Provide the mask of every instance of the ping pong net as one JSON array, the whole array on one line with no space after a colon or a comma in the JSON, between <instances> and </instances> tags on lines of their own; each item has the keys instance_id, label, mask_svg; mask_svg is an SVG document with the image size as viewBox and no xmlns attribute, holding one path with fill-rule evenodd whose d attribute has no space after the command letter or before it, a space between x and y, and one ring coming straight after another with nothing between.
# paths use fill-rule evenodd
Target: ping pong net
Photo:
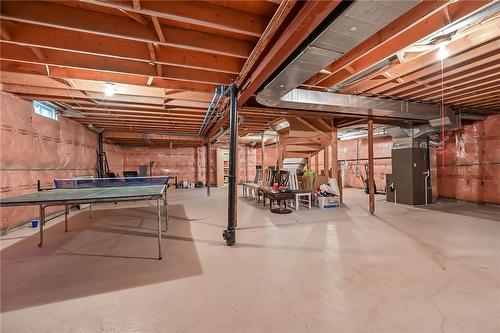
<instances>
[{"instance_id":1,"label":"ping pong net","mask_svg":"<svg viewBox=\"0 0 500 333\"><path fill-rule=\"evenodd\" d=\"M106 178L85 178L63 179L54 179L54 185L56 189L67 189L90 188L120 187L137 186L162 185L168 185L169 176L152 176L150 177L128 177Z\"/></svg>"}]
</instances>

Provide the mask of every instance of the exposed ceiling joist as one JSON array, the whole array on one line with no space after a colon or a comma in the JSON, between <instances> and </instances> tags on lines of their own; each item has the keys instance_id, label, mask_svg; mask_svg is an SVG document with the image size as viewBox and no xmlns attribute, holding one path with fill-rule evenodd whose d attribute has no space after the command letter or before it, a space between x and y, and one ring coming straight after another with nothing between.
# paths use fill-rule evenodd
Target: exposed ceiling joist
<instances>
[{"instance_id":1,"label":"exposed ceiling joist","mask_svg":"<svg viewBox=\"0 0 500 333\"><path fill-rule=\"evenodd\" d=\"M138 13L175 21L202 26L208 28L222 30L255 37L260 37L267 24L267 20L261 16L242 11L215 5L200 1L185 1L181 2L165 1L158 2L154 1L146 1L141 3L141 8L137 9L124 2L116 2L93 0L83 0L83 1L101 6L103 6L131 11Z\"/></svg>"},{"instance_id":2,"label":"exposed ceiling joist","mask_svg":"<svg viewBox=\"0 0 500 333\"><path fill-rule=\"evenodd\" d=\"M97 36L86 33L22 24L18 24L9 38L1 37L4 41L21 45L94 55L145 62L155 62L160 64L237 74L243 65L244 59L184 49L162 45L153 46L152 42L146 43L154 47L147 48L143 42L119 39L105 36ZM151 55L152 52L156 53L153 60Z\"/></svg>"},{"instance_id":3,"label":"exposed ceiling joist","mask_svg":"<svg viewBox=\"0 0 500 333\"><path fill-rule=\"evenodd\" d=\"M38 64L68 67L75 69L84 69L110 72L115 73L151 76L175 80L200 83L217 84L229 84L235 76L227 73L220 73L202 70L196 70L188 68L171 66L166 66L162 77L158 76L156 67L147 63L103 57L85 54L69 54L65 52L49 49L44 49L45 60L41 60L32 54L27 48L20 46L3 42L0 42L0 46L2 49L1 59L5 60Z\"/></svg>"},{"instance_id":4,"label":"exposed ceiling joist","mask_svg":"<svg viewBox=\"0 0 500 333\"><path fill-rule=\"evenodd\" d=\"M36 1L25 1L21 2L5 1L0 4L1 8L0 17L4 20L10 20L63 29L138 41L156 43L180 48L245 58L250 54L253 46L250 42L228 37L213 34L169 26L162 26L162 30L165 37L164 43L159 40L153 26L146 26L140 23L133 21L127 17L114 16L79 8L71 8L61 4Z\"/></svg>"}]
</instances>

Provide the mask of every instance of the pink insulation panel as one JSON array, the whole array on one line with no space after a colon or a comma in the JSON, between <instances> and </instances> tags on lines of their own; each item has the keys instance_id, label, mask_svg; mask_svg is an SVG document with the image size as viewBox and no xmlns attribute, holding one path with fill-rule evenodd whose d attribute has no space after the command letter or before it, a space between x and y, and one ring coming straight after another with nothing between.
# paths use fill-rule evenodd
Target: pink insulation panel
<instances>
[{"instance_id":1,"label":"pink insulation panel","mask_svg":"<svg viewBox=\"0 0 500 333\"><path fill-rule=\"evenodd\" d=\"M484 121L465 126L459 130L447 135L444 146L438 150L438 188L439 196L474 202L500 203L500 122L500 115L489 117Z\"/></svg>"},{"instance_id":2,"label":"pink insulation panel","mask_svg":"<svg viewBox=\"0 0 500 333\"><path fill-rule=\"evenodd\" d=\"M276 166L277 161L278 157L278 153L276 148L273 144L273 146L267 146L264 148L265 156L264 156L266 167L272 166ZM260 147L254 149L256 154L256 165L262 166L262 150Z\"/></svg>"},{"instance_id":3,"label":"pink insulation panel","mask_svg":"<svg viewBox=\"0 0 500 333\"><path fill-rule=\"evenodd\" d=\"M256 171L257 155L260 155L260 150L245 146L245 145L238 144L237 162L238 176L238 183L242 183L248 181L253 181L255 177ZM214 185L216 184L216 178L217 168L216 164L217 160L217 149L227 149L229 148L227 144L213 144L211 147L211 155L210 153L211 161L211 184ZM200 180L205 183L206 179L206 160L203 160L203 165L204 177Z\"/></svg>"},{"instance_id":4,"label":"pink insulation panel","mask_svg":"<svg viewBox=\"0 0 500 333\"><path fill-rule=\"evenodd\" d=\"M123 173L123 154L121 149L119 146L111 144L105 144L104 146L104 150L106 154L106 156L108 160L109 170L117 175L122 175Z\"/></svg>"},{"instance_id":5,"label":"pink insulation panel","mask_svg":"<svg viewBox=\"0 0 500 333\"><path fill-rule=\"evenodd\" d=\"M52 187L54 178L69 178L81 175L94 175L96 166L96 135L81 125L62 117L57 121L35 114L31 103L10 94L2 92L0 106L0 121L1 125L0 140L1 147L0 156L0 169L1 197L9 197L36 191L37 180L41 181L42 187ZM1 229L37 217L38 213L37 207L5 207L0 209ZM48 212L53 212L59 208L51 208Z\"/></svg>"},{"instance_id":6,"label":"pink insulation panel","mask_svg":"<svg viewBox=\"0 0 500 333\"><path fill-rule=\"evenodd\" d=\"M196 148L183 148L153 147L122 147L123 161L123 171L135 171L139 172L139 165L149 165L152 160L154 163L152 170L153 175L168 175L177 176L179 180L183 180L196 181L195 158L195 154Z\"/></svg>"},{"instance_id":7,"label":"pink insulation panel","mask_svg":"<svg viewBox=\"0 0 500 333\"><path fill-rule=\"evenodd\" d=\"M178 181L183 180L187 180L192 182L199 181L206 183L206 177L207 157L206 146L202 147L192 148L144 147L122 147L120 151L123 158L122 171L139 171L139 165L149 165L149 161L155 161L154 165L152 169L153 175L168 175L177 176ZM256 149L250 148L243 145L238 145L238 154L237 158L238 168L238 180L240 183L245 181L254 179L256 170ZM229 146L222 144L212 144L210 155L211 169L211 184L215 185L216 181L217 165L217 149L227 149Z\"/></svg>"},{"instance_id":8,"label":"pink insulation panel","mask_svg":"<svg viewBox=\"0 0 500 333\"><path fill-rule=\"evenodd\" d=\"M347 187L364 188L364 185L359 176L366 178L365 165L368 161L368 143L367 138L358 139L338 141L338 159L341 164L344 178L342 183ZM374 137L374 164L375 184L377 189L385 189L386 175L392 172L391 152L392 146L392 137ZM320 152L319 156L320 169L322 169L323 157L323 152ZM331 157L329 162L331 163ZM358 163L356 160L358 157Z\"/></svg>"}]
</instances>

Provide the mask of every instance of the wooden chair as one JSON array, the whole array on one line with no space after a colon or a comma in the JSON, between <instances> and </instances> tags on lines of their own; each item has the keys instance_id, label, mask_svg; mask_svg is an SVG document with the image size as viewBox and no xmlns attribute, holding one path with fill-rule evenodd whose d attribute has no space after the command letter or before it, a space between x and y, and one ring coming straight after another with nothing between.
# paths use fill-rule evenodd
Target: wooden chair
<instances>
[{"instance_id":1,"label":"wooden chair","mask_svg":"<svg viewBox=\"0 0 500 333\"><path fill-rule=\"evenodd\" d=\"M255 193L258 188L262 178L262 171L263 170L259 169L257 171L253 182L243 183L243 196L246 197L251 196L255 197L257 193Z\"/></svg>"}]
</instances>

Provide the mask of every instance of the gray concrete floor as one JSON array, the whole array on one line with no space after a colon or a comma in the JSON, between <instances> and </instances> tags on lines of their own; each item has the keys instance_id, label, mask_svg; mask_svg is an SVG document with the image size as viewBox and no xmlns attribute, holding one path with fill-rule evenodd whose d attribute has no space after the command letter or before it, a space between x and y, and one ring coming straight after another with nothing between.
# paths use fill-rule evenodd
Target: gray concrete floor
<instances>
[{"instance_id":1,"label":"gray concrete floor","mask_svg":"<svg viewBox=\"0 0 500 333\"><path fill-rule=\"evenodd\" d=\"M346 189L344 208L303 210L289 215L276 215L246 199L239 199L237 246L228 249L220 237L226 221L225 189L214 189L212 198L206 198L204 190L180 190L170 193L170 228L164 239L166 259L156 260L155 210L145 206L134 205L115 210L113 205L101 205L89 221L88 211L72 212L69 233L65 234L62 223L52 222L47 230L45 247L37 248L37 234L30 228L21 229L2 237L1 268L1 332L346 332L500 332L500 208L444 201L426 208L417 208L384 202L383 196L377 196L377 214L371 217L367 210L367 196L358 189Z\"/></svg>"}]
</instances>

